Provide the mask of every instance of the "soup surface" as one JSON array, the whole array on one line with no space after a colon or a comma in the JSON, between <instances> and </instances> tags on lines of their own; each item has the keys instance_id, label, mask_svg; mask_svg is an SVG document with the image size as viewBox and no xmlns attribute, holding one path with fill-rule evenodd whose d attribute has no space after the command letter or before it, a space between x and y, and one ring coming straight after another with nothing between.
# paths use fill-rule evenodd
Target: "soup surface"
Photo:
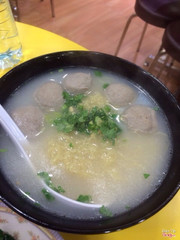
<instances>
[{"instance_id":1,"label":"soup surface","mask_svg":"<svg viewBox=\"0 0 180 240\"><path fill-rule=\"evenodd\" d=\"M15 182L18 191L40 207L47 208L62 215L84 218L110 216L116 213L122 213L137 206L152 194L163 180L168 168L171 149L171 144L168 124L163 113L157 104L143 89L116 75L106 71L87 68L66 68L52 71L28 80L12 94L5 106L10 114L22 107L33 106L38 107L43 115L42 125L38 133L33 136L27 136L30 144L25 147L30 157L30 162L25 161L20 155L8 137L4 137L5 133L1 132L1 148L8 150L2 154L6 160L1 166L5 172L8 171L9 181ZM59 99L51 97L54 106L45 104L49 91L43 89L42 97L36 93L44 83L58 83L62 89L62 95ZM68 82L73 82L73 75L83 81L92 81L87 84L82 83L80 88L76 89L72 86L68 87ZM66 197L85 204L72 206L73 201L66 202ZM72 123L77 115L81 114L76 123ZM80 99L78 103L74 103L77 95ZM123 87L123 91L119 90L119 86ZM69 212L69 206L74 209ZM66 127L62 126L63 120ZM85 74L79 76L79 72ZM70 96L72 101L68 103ZM43 97L43 104L40 102ZM64 196L63 201L60 196ZM85 123L88 127L84 128ZM62 209L62 200L64 205Z\"/></svg>"}]
</instances>

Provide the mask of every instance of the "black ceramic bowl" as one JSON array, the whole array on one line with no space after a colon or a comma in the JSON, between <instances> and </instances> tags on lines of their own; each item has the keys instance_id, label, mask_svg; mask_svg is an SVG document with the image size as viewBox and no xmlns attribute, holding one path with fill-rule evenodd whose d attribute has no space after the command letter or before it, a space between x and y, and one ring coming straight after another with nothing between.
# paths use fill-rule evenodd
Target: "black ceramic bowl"
<instances>
[{"instance_id":1,"label":"black ceramic bowl","mask_svg":"<svg viewBox=\"0 0 180 240\"><path fill-rule=\"evenodd\" d=\"M38 57L22 64L13 69L0 79L0 103L3 105L13 91L21 85L24 81L28 81L33 77L48 70L51 71L54 69L61 68L68 66L89 67L93 67L108 70L118 74L127 79L131 82L140 85L144 90L148 92L153 99L157 102L164 112L168 120L172 137L172 141L173 147L170 166L167 174L162 183L152 196L151 196L139 206L123 214L108 218L96 220L74 220L65 216L60 218L57 214L52 214L35 206L28 202L26 198L22 198L19 194L8 181L1 169L0 170L0 194L1 198L8 206L21 215L29 220L45 227L66 232L79 233L104 233L109 231L113 231L129 227L142 221L148 218L154 214L168 203L179 189L180 177L180 149L179 145L180 141L180 110L175 99L166 87L165 87L154 77L139 67L125 60L113 56L95 52L77 51L71 51L69 52L64 52L54 53Z\"/></svg>"}]
</instances>

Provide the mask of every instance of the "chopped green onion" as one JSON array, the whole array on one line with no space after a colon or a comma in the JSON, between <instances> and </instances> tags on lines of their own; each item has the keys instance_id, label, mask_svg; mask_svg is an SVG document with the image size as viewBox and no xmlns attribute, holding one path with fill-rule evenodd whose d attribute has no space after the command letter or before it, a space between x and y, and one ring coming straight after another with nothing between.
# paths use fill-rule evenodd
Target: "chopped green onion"
<instances>
[{"instance_id":1,"label":"chopped green onion","mask_svg":"<svg viewBox=\"0 0 180 240\"><path fill-rule=\"evenodd\" d=\"M30 196L30 192L25 192L25 195Z\"/></svg>"},{"instance_id":2,"label":"chopped green onion","mask_svg":"<svg viewBox=\"0 0 180 240\"><path fill-rule=\"evenodd\" d=\"M41 206L39 202L37 201L35 201L34 204L35 206L40 207Z\"/></svg>"},{"instance_id":3,"label":"chopped green onion","mask_svg":"<svg viewBox=\"0 0 180 240\"><path fill-rule=\"evenodd\" d=\"M69 147L72 148L73 148L73 144L71 143L69 143Z\"/></svg>"},{"instance_id":4,"label":"chopped green onion","mask_svg":"<svg viewBox=\"0 0 180 240\"><path fill-rule=\"evenodd\" d=\"M57 71L59 72L63 72L64 70L62 68Z\"/></svg>"},{"instance_id":5,"label":"chopped green onion","mask_svg":"<svg viewBox=\"0 0 180 240\"><path fill-rule=\"evenodd\" d=\"M53 190L59 193L64 193L65 191L61 186L55 187L51 180L51 176L46 172L40 172L36 174L41 177L47 185L49 187Z\"/></svg>"},{"instance_id":6,"label":"chopped green onion","mask_svg":"<svg viewBox=\"0 0 180 240\"><path fill-rule=\"evenodd\" d=\"M42 191L43 194L48 201L52 201L55 200L55 197L51 195L51 194L47 189L43 188Z\"/></svg>"},{"instance_id":7,"label":"chopped green onion","mask_svg":"<svg viewBox=\"0 0 180 240\"><path fill-rule=\"evenodd\" d=\"M158 111L159 109L158 105L157 107L156 105L153 109L155 110L153 111Z\"/></svg>"},{"instance_id":8,"label":"chopped green onion","mask_svg":"<svg viewBox=\"0 0 180 240\"><path fill-rule=\"evenodd\" d=\"M92 197L89 195L79 195L79 198L78 196L77 201L85 203L90 203L92 201Z\"/></svg>"},{"instance_id":9,"label":"chopped green onion","mask_svg":"<svg viewBox=\"0 0 180 240\"><path fill-rule=\"evenodd\" d=\"M37 175L41 177L48 186L51 184L51 179L50 175L46 172L38 172Z\"/></svg>"},{"instance_id":10,"label":"chopped green onion","mask_svg":"<svg viewBox=\"0 0 180 240\"><path fill-rule=\"evenodd\" d=\"M7 149L0 149L0 152L7 152Z\"/></svg>"},{"instance_id":11,"label":"chopped green onion","mask_svg":"<svg viewBox=\"0 0 180 240\"><path fill-rule=\"evenodd\" d=\"M102 76L102 72L97 70L95 70L94 73L95 76L100 77Z\"/></svg>"},{"instance_id":12,"label":"chopped green onion","mask_svg":"<svg viewBox=\"0 0 180 240\"><path fill-rule=\"evenodd\" d=\"M129 206L125 206L126 210L128 210L132 207Z\"/></svg>"},{"instance_id":13,"label":"chopped green onion","mask_svg":"<svg viewBox=\"0 0 180 240\"><path fill-rule=\"evenodd\" d=\"M82 133L90 135L91 133L95 133L102 136L103 140L108 140L115 144L115 139L121 131L120 127L118 125L116 119L118 114L110 113L111 109L109 105L105 105L103 109L96 106L89 110L86 109L80 104L85 95L79 94L74 96L64 91L63 94L65 101L64 105L63 105L59 115L60 117L54 118L53 124L59 132L69 133L73 131ZM71 107L73 107L74 111L70 111Z\"/></svg>"},{"instance_id":14,"label":"chopped green onion","mask_svg":"<svg viewBox=\"0 0 180 240\"><path fill-rule=\"evenodd\" d=\"M106 89L109 85L109 83L105 83L104 85L103 83L103 88Z\"/></svg>"},{"instance_id":15,"label":"chopped green onion","mask_svg":"<svg viewBox=\"0 0 180 240\"><path fill-rule=\"evenodd\" d=\"M15 238L14 238L10 235L9 234L4 232L0 229L0 240L15 240Z\"/></svg>"},{"instance_id":16,"label":"chopped green onion","mask_svg":"<svg viewBox=\"0 0 180 240\"><path fill-rule=\"evenodd\" d=\"M144 178L147 179L150 175L151 174L145 173L144 174Z\"/></svg>"},{"instance_id":17,"label":"chopped green onion","mask_svg":"<svg viewBox=\"0 0 180 240\"><path fill-rule=\"evenodd\" d=\"M108 217L112 217L113 215L111 211L106 207L103 205L102 206L99 210L99 213L104 216Z\"/></svg>"},{"instance_id":18,"label":"chopped green onion","mask_svg":"<svg viewBox=\"0 0 180 240\"><path fill-rule=\"evenodd\" d=\"M61 193L65 193L65 190L59 185L58 187L54 189L56 192Z\"/></svg>"}]
</instances>

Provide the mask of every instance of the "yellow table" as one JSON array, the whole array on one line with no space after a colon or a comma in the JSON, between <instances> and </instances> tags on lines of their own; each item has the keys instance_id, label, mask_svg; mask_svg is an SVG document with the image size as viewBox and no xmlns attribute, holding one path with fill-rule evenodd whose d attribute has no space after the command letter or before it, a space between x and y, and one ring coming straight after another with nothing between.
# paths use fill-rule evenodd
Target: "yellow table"
<instances>
[{"instance_id":1,"label":"yellow table","mask_svg":"<svg viewBox=\"0 0 180 240\"><path fill-rule=\"evenodd\" d=\"M22 44L23 57L19 63L21 63L35 57L45 54L53 52L63 51L74 50L86 50L85 48L71 41L60 36L42 29L29 25L17 22L16 23L19 34L19 37ZM11 69L7 69L5 70L0 70L0 77L10 70Z\"/></svg>"},{"instance_id":2,"label":"yellow table","mask_svg":"<svg viewBox=\"0 0 180 240\"><path fill-rule=\"evenodd\" d=\"M93 235L77 235L73 234L61 233L62 237L66 240L162 240L171 239L180 240L180 190L176 195L163 209L153 216L144 222L137 225L121 231L107 234ZM19 32L21 43L22 41L23 55L22 62L35 57L41 55L52 52L71 50L87 50L79 45L62 37L52 33L45 30L21 23L17 23L17 27ZM0 76L1 76L8 70L0 72Z\"/></svg>"}]
</instances>

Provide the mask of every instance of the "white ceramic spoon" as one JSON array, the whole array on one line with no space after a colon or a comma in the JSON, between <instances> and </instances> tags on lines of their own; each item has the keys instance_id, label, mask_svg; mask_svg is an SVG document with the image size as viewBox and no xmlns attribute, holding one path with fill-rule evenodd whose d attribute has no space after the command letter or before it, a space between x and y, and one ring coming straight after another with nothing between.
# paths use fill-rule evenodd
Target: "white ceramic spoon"
<instances>
[{"instance_id":1,"label":"white ceramic spoon","mask_svg":"<svg viewBox=\"0 0 180 240\"><path fill-rule=\"evenodd\" d=\"M30 161L29 157L24 149L25 144L26 145L28 145L29 142L16 124L0 103L0 123L14 143L15 143L19 150L22 156L25 157L26 160L30 162ZM102 206L98 204L85 204L71 199L57 193L61 198L62 200L67 201L73 204L79 205L81 207L100 208Z\"/></svg>"},{"instance_id":2,"label":"white ceramic spoon","mask_svg":"<svg viewBox=\"0 0 180 240\"><path fill-rule=\"evenodd\" d=\"M24 146L28 144L28 141L24 135L16 124L7 112L0 103L0 123L5 130L8 134L9 136L16 145L20 151L20 152L29 162L29 157L23 147Z\"/></svg>"}]
</instances>

